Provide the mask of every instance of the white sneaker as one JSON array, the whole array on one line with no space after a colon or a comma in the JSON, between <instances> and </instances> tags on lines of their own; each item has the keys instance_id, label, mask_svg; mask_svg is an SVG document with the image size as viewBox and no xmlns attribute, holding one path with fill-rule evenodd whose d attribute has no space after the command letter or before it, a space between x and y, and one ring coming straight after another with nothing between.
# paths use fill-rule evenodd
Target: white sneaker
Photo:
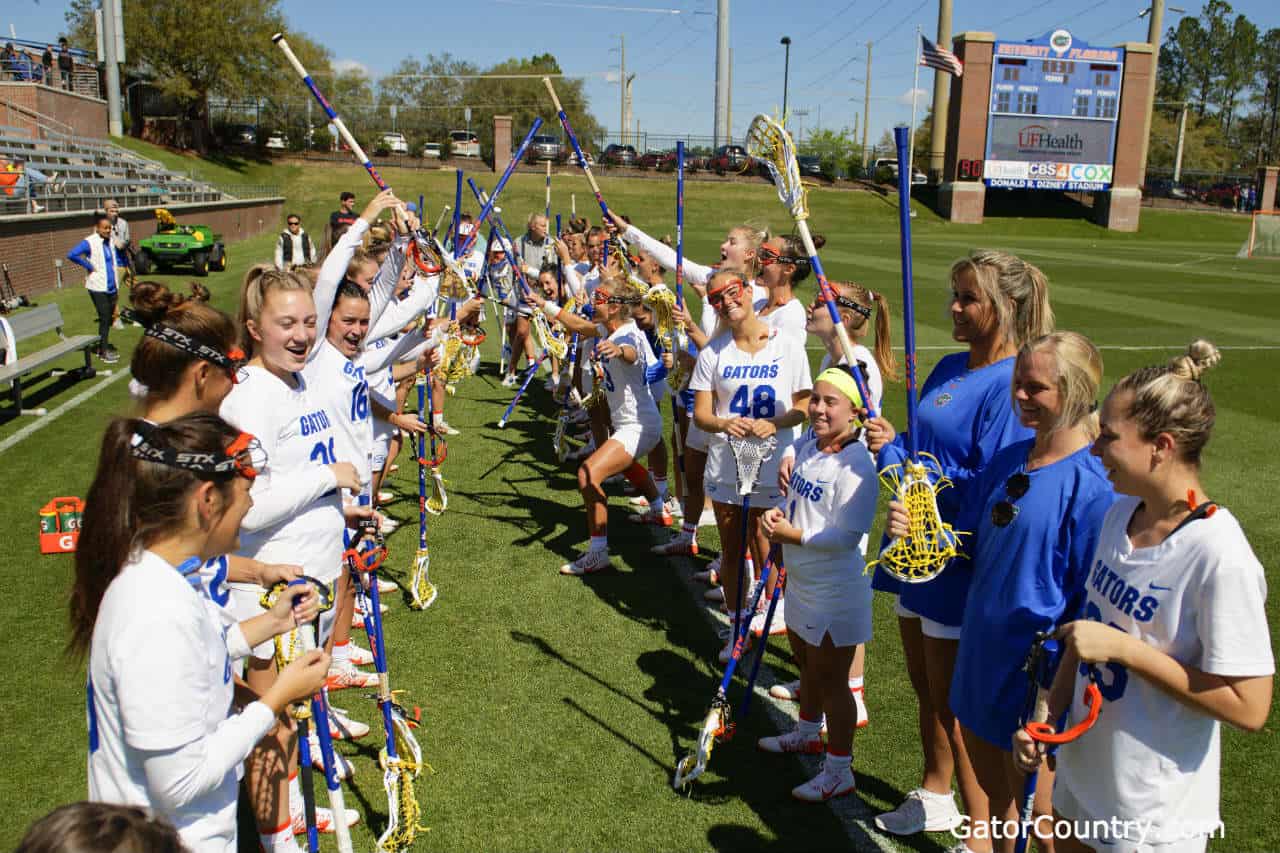
<instances>
[{"instance_id":1,"label":"white sneaker","mask_svg":"<svg viewBox=\"0 0 1280 853\"><path fill-rule=\"evenodd\" d=\"M315 810L317 829L321 834L331 834L335 832L334 816L330 808L317 806ZM291 803L291 816L293 833L298 836L307 832L304 812L300 803L297 811L293 810L293 803ZM346 813L347 826L351 827L360 822L360 815L358 811L347 808Z\"/></svg>"},{"instance_id":2,"label":"white sneaker","mask_svg":"<svg viewBox=\"0 0 1280 853\"><path fill-rule=\"evenodd\" d=\"M674 518L683 519L683 509L679 500L674 497L669 496L663 504L669 514Z\"/></svg>"},{"instance_id":3,"label":"white sneaker","mask_svg":"<svg viewBox=\"0 0 1280 853\"><path fill-rule=\"evenodd\" d=\"M785 619L785 598L779 598L774 614L769 626L769 636L785 635L787 630ZM754 636L759 637L763 634L765 620L767 616L767 606L766 609L756 613L752 618L750 631Z\"/></svg>"},{"instance_id":4,"label":"white sneaker","mask_svg":"<svg viewBox=\"0 0 1280 853\"><path fill-rule=\"evenodd\" d=\"M642 495L636 495L631 497L627 498L627 502L632 506L642 510L647 509L649 505L648 499Z\"/></svg>"},{"instance_id":5,"label":"white sneaker","mask_svg":"<svg viewBox=\"0 0 1280 853\"><path fill-rule=\"evenodd\" d=\"M786 701L794 701L798 702L800 698L800 689L801 683L799 679L788 682L775 684L769 688L769 696Z\"/></svg>"},{"instance_id":6,"label":"white sneaker","mask_svg":"<svg viewBox=\"0 0 1280 853\"><path fill-rule=\"evenodd\" d=\"M460 430L453 427L442 417L437 419L434 424L435 429L438 433L450 436L455 436L460 434Z\"/></svg>"},{"instance_id":7,"label":"white sneaker","mask_svg":"<svg viewBox=\"0 0 1280 853\"><path fill-rule=\"evenodd\" d=\"M329 724L331 738L339 740L352 740L362 738L369 734L370 728L367 724L349 717L343 709L329 706Z\"/></svg>"},{"instance_id":8,"label":"white sneaker","mask_svg":"<svg viewBox=\"0 0 1280 853\"><path fill-rule=\"evenodd\" d=\"M844 768L832 768L833 757L828 755L824 762L823 770L814 778L792 790L792 796L804 802L822 802L854 792L856 785L852 772L848 764L849 758L841 759Z\"/></svg>"},{"instance_id":9,"label":"white sneaker","mask_svg":"<svg viewBox=\"0 0 1280 853\"><path fill-rule=\"evenodd\" d=\"M507 374L501 382L502 387L509 388L515 388L517 385L517 377L513 374Z\"/></svg>"},{"instance_id":10,"label":"white sneaker","mask_svg":"<svg viewBox=\"0 0 1280 853\"><path fill-rule=\"evenodd\" d=\"M335 750L334 755L336 772L340 780L350 780L354 775L354 765L344 756ZM313 768L323 773L324 769L320 742L317 734L313 730L309 735L310 752ZM301 815L301 803L297 804L299 810L295 814ZM322 777L318 784L325 784Z\"/></svg>"},{"instance_id":11,"label":"white sneaker","mask_svg":"<svg viewBox=\"0 0 1280 853\"><path fill-rule=\"evenodd\" d=\"M758 748L762 751L774 753L822 754L825 750L825 745L820 735L809 739L802 735L797 727L784 734L760 738L757 743Z\"/></svg>"},{"instance_id":12,"label":"white sneaker","mask_svg":"<svg viewBox=\"0 0 1280 853\"><path fill-rule=\"evenodd\" d=\"M696 556L698 552L698 545L693 535L682 531L673 536L668 542L653 546L650 552L666 556Z\"/></svg>"},{"instance_id":13,"label":"white sneaker","mask_svg":"<svg viewBox=\"0 0 1280 853\"><path fill-rule=\"evenodd\" d=\"M359 646L353 640L349 641L350 650L349 657L350 663L354 666L369 666L374 664L374 657L370 651Z\"/></svg>"},{"instance_id":14,"label":"white sneaker","mask_svg":"<svg viewBox=\"0 0 1280 853\"><path fill-rule=\"evenodd\" d=\"M713 527L717 526L713 508L709 507L705 507L699 516L698 527Z\"/></svg>"},{"instance_id":15,"label":"white sneaker","mask_svg":"<svg viewBox=\"0 0 1280 853\"><path fill-rule=\"evenodd\" d=\"M380 576L378 580L378 588L380 595L392 594L399 591L399 587L395 582Z\"/></svg>"},{"instance_id":16,"label":"white sneaker","mask_svg":"<svg viewBox=\"0 0 1280 853\"><path fill-rule=\"evenodd\" d=\"M633 523L644 524L666 527L671 527L674 522L672 517L665 509L665 507L654 507L645 509L642 513L633 513L628 516L628 520Z\"/></svg>"},{"instance_id":17,"label":"white sneaker","mask_svg":"<svg viewBox=\"0 0 1280 853\"><path fill-rule=\"evenodd\" d=\"M959 825L962 820L952 793L936 794L921 787L909 792L903 803L894 811L877 815L874 819L875 825L882 831L901 836L913 835L923 831L935 832L948 831Z\"/></svg>"},{"instance_id":18,"label":"white sneaker","mask_svg":"<svg viewBox=\"0 0 1280 853\"><path fill-rule=\"evenodd\" d=\"M569 575L580 576L597 572L611 568L608 550L589 550L577 559L561 566L559 571L563 575Z\"/></svg>"},{"instance_id":19,"label":"white sneaker","mask_svg":"<svg viewBox=\"0 0 1280 853\"><path fill-rule=\"evenodd\" d=\"M378 492L377 501L380 504L385 503L389 503L395 500L395 494L392 492L384 490Z\"/></svg>"},{"instance_id":20,"label":"white sneaker","mask_svg":"<svg viewBox=\"0 0 1280 853\"><path fill-rule=\"evenodd\" d=\"M354 665L348 664L343 666L331 666L326 677L325 687L332 693L341 690L354 687L363 688L377 687L379 683L379 677L377 673L367 672L357 669Z\"/></svg>"},{"instance_id":21,"label":"white sneaker","mask_svg":"<svg viewBox=\"0 0 1280 853\"><path fill-rule=\"evenodd\" d=\"M117 317L113 323L113 329L124 330L124 325L121 319Z\"/></svg>"},{"instance_id":22,"label":"white sneaker","mask_svg":"<svg viewBox=\"0 0 1280 853\"><path fill-rule=\"evenodd\" d=\"M401 523L398 520L386 515L378 513L379 531L385 535L389 535L397 530Z\"/></svg>"}]
</instances>

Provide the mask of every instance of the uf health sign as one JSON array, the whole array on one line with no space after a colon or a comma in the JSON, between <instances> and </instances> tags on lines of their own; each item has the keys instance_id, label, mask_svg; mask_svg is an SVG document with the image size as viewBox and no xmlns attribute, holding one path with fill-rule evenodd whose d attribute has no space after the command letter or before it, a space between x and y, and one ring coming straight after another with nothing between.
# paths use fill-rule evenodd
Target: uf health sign
<instances>
[{"instance_id":1,"label":"uf health sign","mask_svg":"<svg viewBox=\"0 0 1280 853\"><path fill-rule=\"evenodd\" d=\"M985 163L982 178L989 187L1091 191L1107 189L1112 183L1115 138L1125 51L1119 48L1098 48L1076 41L1068 30L1060 29L1026 42L996 42L994 48Z\"/></svg>"}]
</instances>

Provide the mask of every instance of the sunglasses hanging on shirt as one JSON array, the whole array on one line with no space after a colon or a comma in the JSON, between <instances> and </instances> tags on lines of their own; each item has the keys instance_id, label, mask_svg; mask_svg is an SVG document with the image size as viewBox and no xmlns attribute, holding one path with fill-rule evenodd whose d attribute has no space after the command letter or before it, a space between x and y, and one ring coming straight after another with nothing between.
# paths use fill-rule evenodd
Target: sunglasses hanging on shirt
<instances>
[{"instance_id":1,"label":"sunglasses hanging on shirt","mask_svg":"<svg viewBox=\"0 0 1280 853\"><path fill-rule=\"evenodd\" d=\"M1006 479L1005 488L1007 499L997 502L993 507L991 513L991 521L997 527L1003 528L1012 523L1019 513L1019 508L1015 503L1029 491L1030 477L1024 472L1018 472Z\"/></svg>"}]
</instances>

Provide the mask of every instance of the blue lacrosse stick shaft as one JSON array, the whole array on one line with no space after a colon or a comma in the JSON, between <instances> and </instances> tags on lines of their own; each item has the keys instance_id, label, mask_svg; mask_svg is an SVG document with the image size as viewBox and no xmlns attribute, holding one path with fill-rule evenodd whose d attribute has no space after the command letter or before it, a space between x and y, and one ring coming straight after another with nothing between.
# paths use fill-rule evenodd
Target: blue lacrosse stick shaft
<instances>
[{"instance_id":1,"label":"blue lacrosse stick shaft","mask_svg":"<svg viewBox=\"0 0 1280 853\"><path fill-rule=\"evenodd\" d=\"M461 257L459 251L462 247L462 242L460 234L463 178L463 169L457 169L455 173L456 177L455 188L455 198L452 222L452 246L455 258Z\"/></svg>"},{"instance_id":2,"label":"blue lacrosse stick shaft","mask_svg":"<svg viewBox=\"0 0 1280 853\"><path fill-rule=\"evenodd\" d=\"M678 140L676 146L677 168L676 221L676 262L675 271L676 293L676 305L683 307L683 263L684 199L685 155L684 144L683 140Z\"/></svg>"},{"instance_id":3,"label":"blue lacrosse stick shaft","mask_svg":"<svg viewBox=\"0 0 1280 853\"><path fill-rule=\"evenodd\" d=\"M534 136L542 124L542 118L535 118L530 130L515 153L495 186L494 191L483 204L480 212L474 220L474 228L464 244L461 252L455 253L455 257L463 257L470 251L479 233L479 227L491 214L498 198L514 170L515 166L523 159ZM468 178L468 184L474 184L472 180Z\"/></svg>"},{"instance_id":4,"label":"blue lacrosse stick shaft","mask_svg":"<svg viewBox=\"0 0 1280 853\"><path fill-rule=\"evenodd\" d=\"M520 285L523 293L529 293L531 288L525 276L521 259L514 257L509 257L508 262L511 266ZM491 216L492 224L496 225L499 236L503 238L510 247L512 254L515 250L515 243L500 216L496 211L492 211ZM479 201L487 206L491 206L493 196L489 196L486 202L483 190L471 178L467 178L467 182L473 193Z\"/></svg>"},{"instance_id":5,"label":"blue lacrosse stick shaft","mask_svg":"<svg viewBox=\"0 0 1280 853\"><path fill-rule=\"evenodd\" d=\"M742 497L741 506L741 518L740 557L737 572L737 597L733 604L734 608L734 630L735 638L739 634L742 620L741 613L745 592L744 588L745 570L748 551L748 537L750 501L750 493Z\"/></svg>"},{"instance_id":6,"label":"blue lacrosse stick shaft","mask_svg":"<svg viewBox=\"0 0 1280 853\"><path fill-rule=\"evenodd\" d=\"M746 637L749 631L749 622L746 630L735 633L734 644L731 655L719 687L718 695L724 695L727 691L739 661L745 649ZM770 557L763 568L761 576L753 591L751 599L751 611L757 606L766 587L768 575L773 564L772 551Z\"/></svg>"},{"instance_id":7,"label":"blue lacrosse stick shaft","mask_svg":"<svg viewBox=\"0 0 1280 853\"><path fill-rule=\"evenodd\" d=\"M551 95L557 111L557 116L568 138L580 164L588 179L596 199L606 220L609 218L609 209L604 199L581 147L567 116L554 90L549 78L544 78L544 83Z\"/></svg>"},{"instance_id":8,"label":"blue lacrosse stick shaft","mask_svg":"<svg viewBox=\"0 0 1280 853\"><path fill-rule=\"evenodd\" d=\"M418 452L419 525L419 550L425 550L427 546L426 489L427 478L426 473L427 463L422 444L423 440L422 435L417 435L415 442ZM431 374L427 372L424 383L418 384L417 390L419 419L427 424L426 394L431 382Z\"/></svg>"},{"instance_id":9,"label":"blue lacrosse stick shaft","mask_svg":"<svg viewBox=\"0 0 1280 853\"><path fill-rule=\"evenodd\" d=\"M786 571L782 559L781 546L773 545L758 587L752 609L753 613L760 594L766 586L769 565L775 565L777 570L777 577L763 626L763 634L746 687L739 715L745 719L751 705L753 690L760 668L768 646L769 630L781 593L785 585Z\"/></svg>"},{"instance_id":10,"label":"blue lacrosse stick shaft","mask_svg":"<svg viewBox=\"0 0 1280 853\"><path fill-rule=\"evenodd\" d=\"M911 176L906 166L910 130L905 127L894 127L894 138L899 166L898 172L899 222L903 295L902 316L903 314L907 405L907 434L905 440L907 453L912 460L916 459L918 450L917 410L917 380L916 347L914 323L912 258L912 241L910 220Z\"/></svg>"},{"instance_id":11,"label":"blue lacrosse stick shaft","mask_svg":"<svg viewBox=\"0 0 1280 853\"><path fill-rule=\"evenodd\" d=\"M340 785L332 736L328 726L329 712L327 697L323 690L312 697L311 702L313 718L316 722L316 731L321 749L326 785L327 789L331 792L339 790ZM343 819L339 816L334 815L335 820Z\"/></svg>"},{"instance_id":12,"label":"blue lacrosse stick shaft","mask_svg":"<svg viewBox=\"0 0 1280 853\"><path fill-rule=\"evenodd\" d=\"M527 368L525 376L513 399L500 419L497 425L501 428L505 427L508 419L514 410L542 363L549 355L548 351L544 349L542 353L534 363L534 364Z\"/></svg>"}]
</instances>

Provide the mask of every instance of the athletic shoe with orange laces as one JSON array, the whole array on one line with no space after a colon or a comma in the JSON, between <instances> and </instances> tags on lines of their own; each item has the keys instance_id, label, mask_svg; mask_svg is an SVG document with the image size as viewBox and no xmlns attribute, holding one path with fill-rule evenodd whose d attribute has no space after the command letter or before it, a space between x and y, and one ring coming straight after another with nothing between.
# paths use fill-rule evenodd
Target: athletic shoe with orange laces
<instances>
[{"instance_id":1,"label":"athletic shoe with orange laces","mask_svg":"<svg viewBox=\"0 0 1280 853\"><path fill-rule=\"evenodd\" d=\"M633 513L628 516L629 521L634 523L655 525L665 527L671 527L674 522L673 516L667 510L665 506L661 507L654 506L647 509L641 513Z\"/></svg>"},{"instance_id":2,"label":"athletic shoe with orange laces","mask_svg":"<svg viewBox=\"0 0 1280 853\"><path fill-rule=\"evenodd\" d=\"M825 750L825 745L821 737L806 738L797 728L781 735L759 738L758 743L758 748L763 751L774 753L822 754Z\"/></svg>"},{"instance_id":3,"label":"athletic shoe with orange laces","mask_svg":"<svg viewBox=\"0 0 1280 853\"><path fill-rule=\"evenodd\" d=\"M333 813L329 808L316 806L316 821L318 831L322 834L334 834L336 830ZM307 831L304 811L300 809L296 812L291 811L292 826L294 835L304 835ZM360 815L357 810L348 808L346 812L347 826L352 827L360 822Z\"/></svg>"},{"instance_id":4,"label":"athletic shoe with orange laces","mask_svg":"<svg viewBox=\"0 0 1280 853\"><path fill-rule=\"evenodd\" d=\"M652 546L651 553L668 556L696 556L698 552L698 544L693 534L682 532L671 538L668 542Z\"/></svg>"},{"instance_id":5,"label":"athletic shoe with orange laces","mask_svg":"<svg viewBox=\"0 0 1280 853\"><path fill-rule=\"evenodd\" d=\"M370 651L359 646L353 641L349 641L350 650L349 661L354 666L370 666L374 664L374 657Z\"/></svg>"},{"instance_id":6,"label":"athletic shoe with orange laces","mask_svg":"<svg viewBox=\"0 0 1280 853\"><path fill-rule=\"evenodd\" d=\"M378 674L360 671L353 666L348 667L331 667L326 678L325 686L331 691L335 691L352 687L370 688L378 685Z\"/></svg>"},{"instance_id":7,"label":"athletic shoe with orange laces","mask_svg":"<svg viewBox=\"0 0 1280 853\"><path fill-rule=\"evenodd\" d=\"M807 802L822 802L854 792L856 785L849 762L848 756L838 758L829 754L825 758L823 769L818 775L792 790L792 794L796 799Z\"/></svg>"}]
</instances>

